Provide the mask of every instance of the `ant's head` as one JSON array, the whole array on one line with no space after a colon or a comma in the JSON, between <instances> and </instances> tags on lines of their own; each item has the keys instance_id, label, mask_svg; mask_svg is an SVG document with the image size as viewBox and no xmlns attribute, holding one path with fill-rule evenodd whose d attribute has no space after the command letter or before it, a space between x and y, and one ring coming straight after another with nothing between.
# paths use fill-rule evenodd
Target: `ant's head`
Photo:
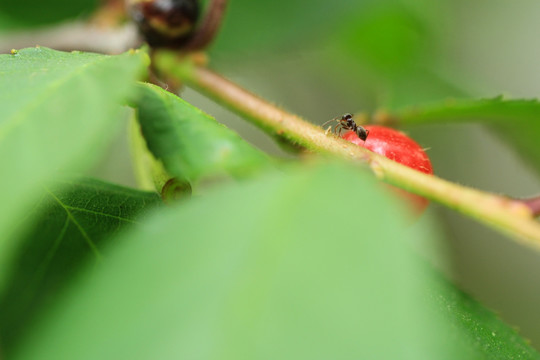
<instances>
[{"instance_id":1,"label":"ant's head","mask_svg":"<svg viewBox=\"0 0 540 360\"><path fill-rule=\"evenodd\" d=\"M347 114L342 115L341 120L345 121L349 121L352 120L353 115L349 113L345 113Z\"/></svg>"},{"instance_id":2,"label":"ant's head","mask_svg":"<svg viewBox=\"0 0 540 360\"><path fill-rule=\"evenodd\" d=\"M349 113L347 113L343 115L341 119L341 122L345 122L347 125L347 127L352 128L350 129L354 128L354 124L355 124L353 119L353 115Z\"/></svg>"}]
</instances>

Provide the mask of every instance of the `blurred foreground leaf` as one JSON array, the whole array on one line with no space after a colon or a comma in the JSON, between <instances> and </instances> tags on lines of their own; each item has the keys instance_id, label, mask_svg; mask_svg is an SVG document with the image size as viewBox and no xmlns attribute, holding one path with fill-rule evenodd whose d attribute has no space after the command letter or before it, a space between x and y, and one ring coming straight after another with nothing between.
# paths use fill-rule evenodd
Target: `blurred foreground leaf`
<instances>
[{"instance_id":1,"label":"blurred foreground leaf","mask_svg":"<svg viewBox=\"0 0 540 360\"><path fill-rule=\"evenodd\" d=\"M499 97L494 99L474 100L451 100L424 106L407 107L392 114L399 123L406 124L415 124L445 122L477 122L487 125L505 141L511 143L530 163L536 170L540 170L540 148L538 139L540 138L540 103L536 100L505 100Z\"/></svg>"},{"instance_id":2,"label":"blurred foreground leaf","mask_svg":"<svg viewBox=\"0 0 540 360\"><path fill-rule=\"evenodd\" d=\"M448 303L438 308L440 301L432 293L432 279L407 245L426 234L412 230L403 223L397 206L386 197L370 175L339 166L301 168L288 174L274 174L258 181L234 185L201 199L185 202L176 208L164 209L153 218L120 239L106 256L110 260L80 278L21 345L15 359L32 359L44 354L55 359L162 359L179 358L218 359L488 359L483 339L478 333L468 334L448 323ZM523 356L522 340L513 333L511 337L497 340L513 354ZM538 358L531 349L524 358ZM460 316L476 317L475 312L466 312ZM342 184L355 184L354 192Z\"/></svg>"},{"instance_id":3,"label":"blurred foreground leaf","mask_svg":"<svg viewBox=\"0 0 540 360\"><path fill-rule=\"evenodd\" d=\"M242 138L208 115L173 94L151 84L142 84L138 87L139 95L136 106L138 110L138 119L148 148L157 159L161 160L170 175L192 182L206 176L214 176L224 174L239 176L254 172L269 164L269 158L263 153L246 142Z\"/></svg>"},{"instance_id":4,"label":"blurred foreground leaf","mask_svg":"<svg viewBox=\"0 0 540 360\"><path fill-rule=\"evenodd\" d=\"M9 256L13 240L11 229L42 191L43 182L55 178L59 171L67 169L84 169L101 154L101 150L121 124L117 118L121 109L119 103L131 90L133 80L140 75L144 62L143 54L126 54L118 56L108 56L86 53L64 53L45 48L22 49L16 55L0 55L0 107L2 111L0 118L0 162L2 169L0 180L0 244L0 270Z\"/></svg>"},{"instance_id":5,"label":"blurred foreground leaf","mask_svg":"<svg viewBox=\"0 0 540 360\"><path fill-rule=\"evenodd\" d=\"M4 354L8 354L16 342L20 341L37 314L51 304L60 290L84 266L102 259L101 251L111 237L123 229L137 223L137 218L149 208L160 204L160 198L154 193L143 192L89 179L73 179L73 182L56 182L54 187L49 188L32 213L30 219L23 224L28 227L19 241L20 245L17 255L12 260L9 282L0 299L0 341Z\"/></svg>"}]
</instances>

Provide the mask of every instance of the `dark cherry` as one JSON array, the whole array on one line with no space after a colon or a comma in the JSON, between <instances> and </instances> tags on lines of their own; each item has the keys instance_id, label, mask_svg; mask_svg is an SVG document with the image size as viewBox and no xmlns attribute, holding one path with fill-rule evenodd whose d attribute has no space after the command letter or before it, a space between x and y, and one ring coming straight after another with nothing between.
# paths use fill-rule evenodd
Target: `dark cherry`
<instances>
[{"instance_id":1,"label":"dark cherry","mask_svg":"<svg viewBox=\"0 0 540 360\"><path fill-rule=\"evenodd\" d=\"M142 35L151 47L161 47L178 48L185 44L190 38L194 31L199 15L199 6L197 0L131 0L129 5L131 16L137 24Z\"/></svg>"}]
</instances>

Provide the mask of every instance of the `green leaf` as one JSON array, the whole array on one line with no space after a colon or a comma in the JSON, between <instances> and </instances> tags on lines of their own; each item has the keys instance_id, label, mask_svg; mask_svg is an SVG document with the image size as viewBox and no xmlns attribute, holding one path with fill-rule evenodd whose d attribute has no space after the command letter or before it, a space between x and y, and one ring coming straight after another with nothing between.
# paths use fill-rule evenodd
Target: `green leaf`
<instances>
[{"instance_id":1,"label":"green leaf","mask_svg":"<svg viewBox=\"0 0 540 360\"><path fill-rule=\"evenodd\" d=\"M154 193L143 192L91 179L76 178L69 181L55 182L55 187L48 187L46 193L36 206L29 219L20 226L25 227L24 236L18 240L20 244L18 252L11 262L9 282L0 299L0 337L4 354L8 354L15 344L22 338L37 314L51 304L57 294L84 265L99 263L103 258L102 253L103 249L112 236L124 229L138 223L138 218L149 209L160 204L160 198Z\"/></svg>"},{"instance_id":2,"label":"green leaf","mask_svg":"<svg viewBox=\"0 0 540 360\"><path fill-rule=\"evenodd\" d=\"M443 320L450 325L449 340L454 341L455 334L464 334L465 345L476 349L481 356L476 359L496 360L517 359L540 359L540 354L533 348L509 326L503 322L492 312L466 294L456 288L445 279L430 269L425 270L433 272L433 282L430 286L432 298L435 302L435 310L442 314Z\"/></svg>"},{"instance_id":3,"label":"green leaf","mask_svg":"<svg viewBox=\"0 0 540 360\"><path fill-rule=\"evenodd\" d=\"M139 122L148 147L155 157L162 161L167 171L173 176L193 182L205 177L226 174L237 176L243 176L252 173L269 164L269 158L263 153L246 142L236 134L223 125L218 123L211 117L173 94L151 84L140 84L139 89L139 96L136 104Z\"/></svg>"},{"instance_id":4,"label":"green leaf","mask_svg":"<svg viewBox=\"0 0 540 360\"><path fill-rule=\"evenodd\" d=\"M406 124L438 123L455 122L479 122L487 125L505 141L510 142L523 156L529 160L531 165L540 171L540 148L537 143L540 133L540 103L536 100L504 100L501 96L493 99L471 100L452 100L421 106L408 107L396 112L391 116L401 123Z\"/></svg>"},{"instance_id":5,"label":"green leaf","mask_svg":"<svg viewBox=\"0 0 540 360\"><path fill-rule=\"evenodd\" d=\"M504 100L502 96L491 99L484 99L476 100L466 99L446 100L441 102L419 106L410 106L397 111L394 116L398 117L400 122L407 124L459 121L469 121L501 122L525 121L533 123L537 123L540 117L540 103L536 100Z\"/></svg>"},{"instance_id":6,"label":"green leaf","mask_svg":"<svg viewBox=\"0 0 540 360\"><path fill-rule=\"evenodd\" d=\"M428 235L414 230L402 221L399 207L390 200L371 176L355 169L326 165L301 169L231 186L212 194L163 211L125 236L106 255L110 260L82 277L24 341L14 359L33 359L45 353L53 359L160 359L179 358L220 359L488 359L481 348L471 344L460 329L453 329L441 311L433 309L439 301L431 296L431 279L408 244ZM515 345L510 340L506 346L511 352Z\"/></svg>"},{"instance_id":7,"label":"green leaf","mask_svg":"<svg viewBox=\"0 0 540 360\"><path fill-rule=\"evenodd\" d=\"M5 29L25 27L34 27L53 23L68 19L77 17L84 13L88 13L96 8L98 0L50 0L46 1L32 0L2 0L0 3L0 19L4 18L9 21L4 22L0 21L0 29Z\"/></svg>"},{"instance_id":8,"label":"green leaf","mask_svg":"<svg viewBox=\"0 0 540 360\"><path fill-rule=\"evenodd\" d=\"M21 50L13 55L0 55L0 106L2 113L0 120L0 162L2 169L0 180L0 257L0 270L8 257L13 243L12 226L39 195L43 191L42 182L53 179L63 170L84 169L97 159L107 141L112 138L121 124L118 118L122 109L118 104L132 91L132 81L140 75L145 61L144 54L136 53L113 56L74 52L66 53L40 47Z\"/></svg>"}]
</instances>

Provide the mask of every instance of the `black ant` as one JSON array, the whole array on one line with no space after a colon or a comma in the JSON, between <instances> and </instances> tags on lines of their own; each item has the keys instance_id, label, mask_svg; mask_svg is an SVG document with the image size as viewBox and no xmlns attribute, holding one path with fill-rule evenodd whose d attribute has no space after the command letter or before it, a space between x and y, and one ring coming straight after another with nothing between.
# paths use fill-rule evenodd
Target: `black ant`
<instances>
[{"instance_id":1,"label":"black ant","mask_svg":"<svg viewBox=\"0 0 540 360\"><path fill-rule=\"evenodd\" d=\"M353 114L347 113L343 115L342 114L341 118L337 117L324 123L322 126L324 127L326 124L333 121L337 121L338 123L333 130L335 134L337 129L338 132L338 136L341 136L341 132L344 130L350 130L354 131L361 140L366 141L370 131L365 129L361 126L356 124L353 118Z\"/></svg>"}]
</instances>

